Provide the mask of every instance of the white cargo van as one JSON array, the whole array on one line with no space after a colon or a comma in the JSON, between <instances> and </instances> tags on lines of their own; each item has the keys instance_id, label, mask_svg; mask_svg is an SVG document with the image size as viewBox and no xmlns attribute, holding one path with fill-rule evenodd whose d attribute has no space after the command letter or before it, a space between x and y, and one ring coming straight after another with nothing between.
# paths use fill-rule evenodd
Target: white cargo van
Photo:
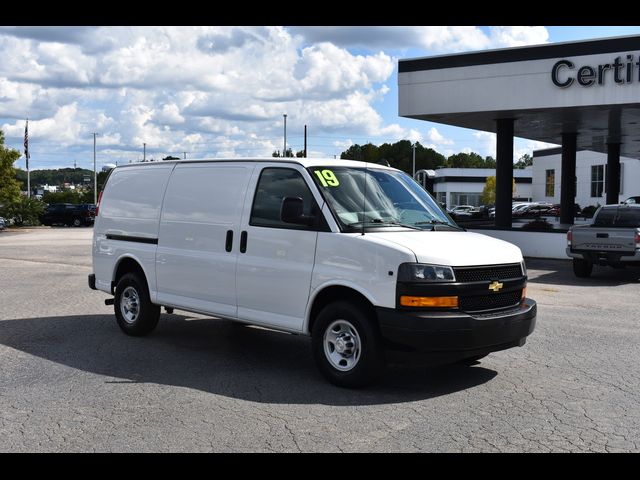
<instances>
[{"instance_id":1,"label":"white cargo van","mask_svg":"<svg viewBox=\"0 0 640 480\"><path fill-rule=\"evenodd\" d=\"M452 360L475 360L491 352L522 345L535 326L536 302L526 297L526 271L521 252L515 245L465 230L457 226L424 189L405 173L388 167L346 160L292 158L173 161L120 166L112 170L101 196L95 222L93 245L93 274L89 275L89 287L111 293L119 328L129 335L144 335L155 329L162 305L171 312L174 308L310 336L313 354L320 371L334 384L353 387L370 383L384 369L386 352L394 350L446 354Z\"/></svg>"}]
</instances>

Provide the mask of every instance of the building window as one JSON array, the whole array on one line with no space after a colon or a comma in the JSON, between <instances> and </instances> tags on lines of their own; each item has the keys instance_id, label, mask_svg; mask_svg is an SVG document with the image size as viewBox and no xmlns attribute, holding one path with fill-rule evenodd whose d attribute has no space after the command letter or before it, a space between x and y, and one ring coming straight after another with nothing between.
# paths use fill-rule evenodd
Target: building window
<instances>
[{"instance_id":1,"label":"building window","mask_svg":"<svg viewBox=\"0 0 640 480\"><path fill-rule=\"evenodd\" d=\"M448 192L437 192L437 201L441 204L446 205L446 193Z\"/></svg>"},{"instance_id":2,"label":"building window","mask_svg":"<svg viewBox=\"0 0 640 480\"><path fill-rule=\"evenodd\" d=\"M604 188L604 165L593 165L591 168L591 197L602 197L603 192Z\"/></svg>"},{"instance_id":3,"label":"building window","mask_svg":"<svg viewBox=\"0 0 640 480\"><path fill-rule=\"evenodd\" d=\"M454 192L451 192L450 196L451 202L451 209L455 206L466 205L477 206L481 205L481 193Z\"/></svg>"},{"instance_id":4,"label":"building window","mask_svg":"<svg viewBox=\"0 0 640 480\"><path fill-rule=\"evenodd\" d=\"M554 195L555 179L555 171L556 170L552 169L550 170L546 170L545 181L545 196L548 197L553 197Z\"/></svg>"}]
</instances>

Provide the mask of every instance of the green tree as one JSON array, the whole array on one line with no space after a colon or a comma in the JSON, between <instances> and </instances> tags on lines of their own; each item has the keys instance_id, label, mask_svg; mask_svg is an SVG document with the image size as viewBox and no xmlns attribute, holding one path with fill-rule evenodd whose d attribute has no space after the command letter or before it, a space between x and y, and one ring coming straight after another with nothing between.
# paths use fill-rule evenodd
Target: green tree
<instances>
[{"instance_id":1,"label":"green tree","mask_svg":"<svg viewBox=\"0 0 640 480\"><path fill-rule=\"evenodd\" d=\"M38 225L40 216L44 210L44 204L41 200L31 197L31 198L21 195L18 201L11 203L7 209L7 216L13 219L15 225L19 226L28 225Z\"/></svg>"},{"instance_id":2,"label":"green tree","mask_svg":"<svg viewBox=\"0 0 640 480\"><path fill-rule=\"evenodd\" d=\"M488 176L485 183L481 197L481 200L484 205L490 205L495 204L496 180L495 176Z\"/></svg>"},{"instance_id":3,"label":"green tree","mask_svg":"<svg viewBox=\"0 0 640 480\"><path fill-rule=\"evenodd\" d=\"M527 167L528 166L532 166L533 164L533 159L530 155L526 154L525 154L520 157L520 159L514 164L514 168L519 169L523 169Z\"/></svg>"},{"instance_id":4,"label":"green tree","mask_svg":"<svg viewBox=\"0 0 640 480\"><path fill-rule=\"evenodd\" d=\"M21 197L20 183L16 178L16 170L13 165L16 160L20 157L20 153L16 150L4 147L4 134L0 129L0 215L4 216L8 218L12 218L10 214L12 206L20 201Z\"/></svg>"},{"instance_id":5,"label":"green tree","mask_svg":"<svg viewBox=\"0 0 640 480\"><path fill-rule=\"evenodd\" d=\"M56 192L51 192L45 191L43 197L43 201L48 204L63 203L79 204L82 203L82 193L78 191L69 189ZM93 200L93 192L89 192L91 193L91 200Z\"/></svg>"},{"instance_id":6,"label":"green tree","mask_svg":"<svg viewBox=\"0 0 640 480\"><path fill-rule=\"evenodd\" d=\"M339 158L377 163L384 159L393 167L411 174L413 167L413 150L412 143L407 140L402 140L393 144L385 143L378 146L368 143L364 145L354 144L340 154ZM415 146L415 165L416 171L423 169L435 169L439 167L478 168L495 168L496 164L495 160L489 156L484 158L475 152L465 153L460 153L453 155L448 158L431 148L425 147L416 141Z\"/></svg>"},{"instance_id":7,"label":"green tree","mask_svg":"<svg viewBox=\"0 0 640 480\"><path fill-rule=\"evenodd\" d=\"M496 176L488 176L485 183L481 197L481 200L484 205L491 205L495 204L496 194ZM515 177L512 184L512 197L516 195L516 188Z\"/></svg>"}]
</instances>

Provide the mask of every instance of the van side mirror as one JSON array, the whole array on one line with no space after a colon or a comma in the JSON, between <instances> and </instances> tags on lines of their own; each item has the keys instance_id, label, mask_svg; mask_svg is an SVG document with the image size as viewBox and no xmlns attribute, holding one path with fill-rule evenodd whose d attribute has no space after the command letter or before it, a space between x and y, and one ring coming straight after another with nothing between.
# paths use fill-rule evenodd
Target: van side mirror
<instances>
[{"instance_id":1,"label":"van side mirror","mask_svg":"<svg viewBox=\"0 0 640 480\"><path fill-rule=\"evenodd\" d=\"M308 216L303 214L304 208L304 204L302 198L298 197L285 197L282 202L281 206L280 217L283 222L288 223L310 226L314 224L315 218L314 216Z\"/></svg>"}]
</instances>

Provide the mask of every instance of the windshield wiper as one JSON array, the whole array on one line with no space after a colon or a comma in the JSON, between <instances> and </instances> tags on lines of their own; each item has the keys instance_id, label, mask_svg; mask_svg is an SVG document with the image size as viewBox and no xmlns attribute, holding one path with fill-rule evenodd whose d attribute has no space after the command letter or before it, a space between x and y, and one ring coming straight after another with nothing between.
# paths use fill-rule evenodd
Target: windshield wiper
<instances>
[{"instance_id":1,"label":"windshield wiper","mask_svg":"<svg viewBox=\"0 0 640 480\"><path fill-rule=\"evenodd\" d=\"M357 225L368 224L372 224L376 226L399 226L415 230L423 230L415 226L416 225L411 225L398 222L390 221L386 221L379 219L369 220L364 222L360 221L361 222L354 222L347 225L350 227L354 227Z\"/></svg>"},{"instance_id":2,"label":"windshield wiper","mask_svg":"<svg viewBox=\"0 0 640 480\"><path fill-rule=\"evenodd\" d=\"M445 225L449 227L454 228L461 230L466 231L465 229L459 226L450 224L450 223L443 221L435 219L431 219L433 220L416 222L415 221L415 225L431 225L435 228L436 225Z\"/></svg>"}]
</instances>

